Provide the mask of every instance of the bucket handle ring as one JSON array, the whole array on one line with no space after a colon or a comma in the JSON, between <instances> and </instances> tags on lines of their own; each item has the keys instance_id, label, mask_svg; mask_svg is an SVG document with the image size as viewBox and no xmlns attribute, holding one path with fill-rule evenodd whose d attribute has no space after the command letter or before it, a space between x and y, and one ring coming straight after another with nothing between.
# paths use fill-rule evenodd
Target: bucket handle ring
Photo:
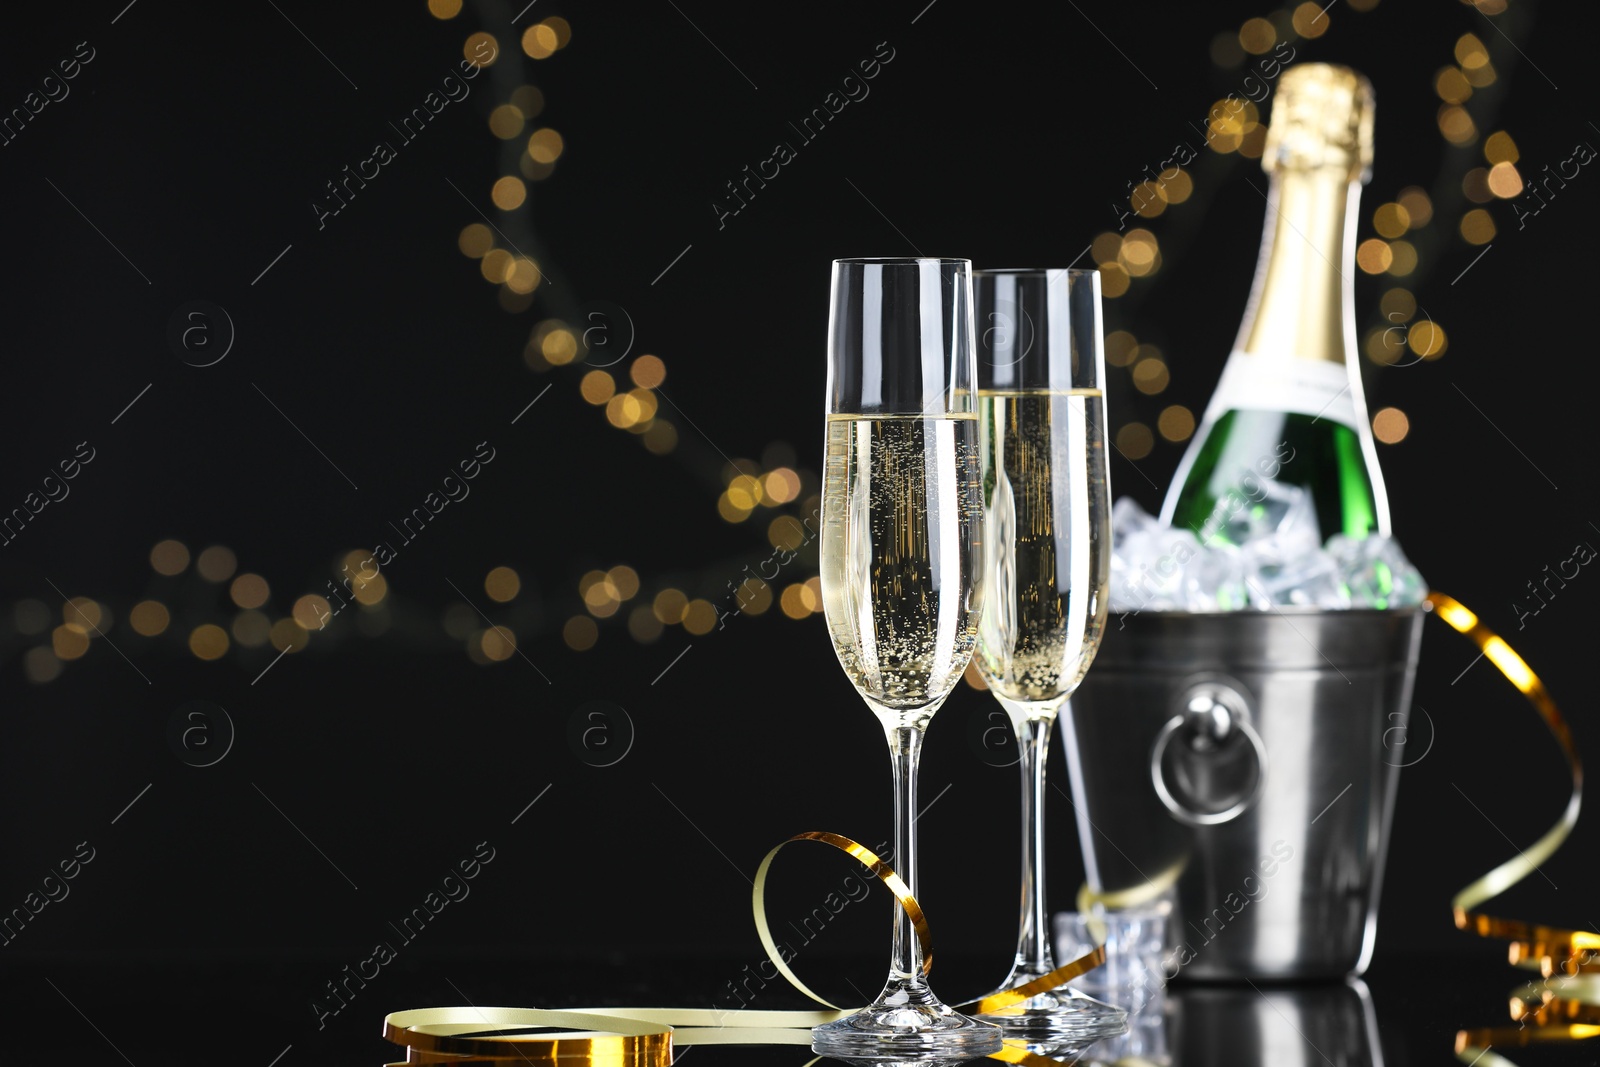
<instances>
[{"instance_id":1,"label":"bucket handle ring","mask_svg":"<svg viewBox=\"0 0 1600 1067\"><path fill-rule=\"evenodd\" d=\"M1214 826L1227 823L1245 812L1258 800L1264 788L1268 762L1266 747L1251 722L1247 700L1234 688L1220 680L1208 680L1192 686L1180 702L1183 709L1163 726L1152 745L1150 763L1152 784L1161 802L1176 819L1193 826ZM1251 747L1256 769L1255 780L1246 795L1225 809L1215 812L1196 811L1181 800L1167 784L1164 763L1167 748L1175 735L1184 730L1217 742L1235 733L1244 737Z\"/></svg>"}]
</instances>

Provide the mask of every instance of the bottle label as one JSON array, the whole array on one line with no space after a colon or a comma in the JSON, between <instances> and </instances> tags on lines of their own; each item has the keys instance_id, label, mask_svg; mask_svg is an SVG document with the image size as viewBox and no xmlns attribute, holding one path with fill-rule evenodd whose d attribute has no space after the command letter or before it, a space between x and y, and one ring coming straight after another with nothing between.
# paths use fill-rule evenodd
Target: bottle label
<instances>
[{"instance_id":1,"label":"bottle label","mask_svg":"<svg viewBox=\"0 0 1600 1067\"><path fill-rule=\"evenodd\" d=\"M1285 355L1249 353L1235 350L1230 356L1211 402L1212 413L1218 415L1229 409L1279 411L1303 414L1360 430L1351 378L1346 366L1321 360L1308 360Z\"/></svg>"}]
</instances>

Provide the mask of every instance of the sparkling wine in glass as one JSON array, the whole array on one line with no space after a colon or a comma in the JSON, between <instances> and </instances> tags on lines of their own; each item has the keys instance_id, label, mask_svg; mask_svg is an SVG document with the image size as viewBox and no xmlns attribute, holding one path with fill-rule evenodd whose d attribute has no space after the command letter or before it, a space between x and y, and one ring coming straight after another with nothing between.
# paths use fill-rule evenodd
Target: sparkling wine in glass
<instances>
[{"instance_id":1,"label":"sparkling wine in glass","mask_svg":"<svg viewBox=\"0 0 1600 1067\"><path fill-rule=\"evenodd\" d=\"M982 533L970 271L967 260L918 259L835 260L830 321L827 423L821 544L821 585L828 632L845 673L886 731L894 776L894 865L913 895L917 892L916 771L924 730L961 676L972 655L981 603L979 576ZM890 973L880 996L860 1012L813 1030L813 1051L845 1059L937 1058L957 1061L998 1051L1002 1042L999 1028L963 1016L941 1002L927 985L922 950L910 918L897 908Z\"/></svg>"},{"instance_id":2,"label":"sparkling wine in glass","mask_svg":"<svg viewBox=\"0 0 1600 1067\"><path fill-rule=\"evenodd\" d=\"M1090 667L1106 620L1111 539L1098 271L1030 270L981 271L975 275L982 491L985 511L984 599L975 661L989 689L1008 713L1019 743L1023 814L1020 933L1013 968L1001 988L1012 989L1055 970L1046 909L1043 848L1046 763L1053 722ZM1016 1038L1090 1041L1126 1031L1126 1012L1063 986L982 1017Z\"/></svg>"}]
</instances>

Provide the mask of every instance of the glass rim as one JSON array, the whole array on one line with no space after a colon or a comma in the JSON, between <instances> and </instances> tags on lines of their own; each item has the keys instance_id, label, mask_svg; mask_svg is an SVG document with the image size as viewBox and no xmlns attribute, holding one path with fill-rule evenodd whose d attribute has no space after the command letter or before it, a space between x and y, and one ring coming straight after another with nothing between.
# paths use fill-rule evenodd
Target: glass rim
<instances>
[{"instance_id":1,"label":"glass rim","mask_svg":"<svg viewBox=\"0 0 1600 1067\"><path fill-rule=\"evenodd\" d=\"M935 263L943 265L964 265L971 270L971 260L966 258L932 257L916 256L918 257L855 257L835 259L831 262L835 265L908 265L927 263Z\"/></svg>"},{"instance_id":2,"label":"glass rim","mask_svg":"<svg viewBox=\"0 0 1600 1067\"><path fill-rule=\"evenodd\" d=\"M1078 268L1074 267L1052 268L1020 267L1022 268L993 268L973 269L974 276L1003 276L1048 278L1065 274L1070 277L1078 277L1099 272L1097 268Z\"/></svg>"}]
</instances>

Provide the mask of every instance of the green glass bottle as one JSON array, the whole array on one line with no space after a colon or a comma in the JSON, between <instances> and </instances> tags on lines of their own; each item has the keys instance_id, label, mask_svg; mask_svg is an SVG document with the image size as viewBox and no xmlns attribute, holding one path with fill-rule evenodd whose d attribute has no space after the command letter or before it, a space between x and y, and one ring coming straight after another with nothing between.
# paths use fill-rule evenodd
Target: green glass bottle
<instances>
[{"instance_id":1,"label":"green glass bottle","mask_svg":"<svg viewBox=\"0 0 1600 1067\"><path fill-rule=\"evenodd\" d=\"M1305 488L1315 508L1320 540L1339 532L1353 538L1389 533L1388 507L1367 415L1353 339L1352 285L1357 204L1371 165L1373 98L1368 80L1346 67L1304 63L1283 72L1262 159L1270 178L1266 227L1253 288L1235 346L1199 427L1178 469L1161 511L1164 522L1192 529L1205 544L1229 543L1274 505L1274 484Z\"/></svg>"}]
</instances>

